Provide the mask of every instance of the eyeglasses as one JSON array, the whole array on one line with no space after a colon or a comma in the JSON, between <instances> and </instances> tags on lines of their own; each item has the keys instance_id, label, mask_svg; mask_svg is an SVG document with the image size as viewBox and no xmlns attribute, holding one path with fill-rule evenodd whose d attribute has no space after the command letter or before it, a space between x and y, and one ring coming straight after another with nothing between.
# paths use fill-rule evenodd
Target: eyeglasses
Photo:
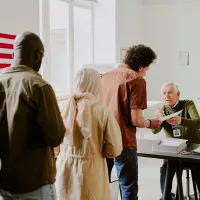
<instances>
[{"instance_id":1,"label":"eyeglasses","mask_svg":"<svg viewBox=\"0 0 200 200\"><path fill-rule=\"evenodd\" d=\"M42 49L37 49L38 51L42 53L43 56L41 65L43 66L47 64L47 61L44 55L44 51L40 50Z\"/></svg>"},{"instance_id":2,"label":"eyeglasses","mask_svg":"<svg viewBox=\"0 0 200 200\"><path fill-rule=\"evenodd\" d=\"M36 49L43 54L44 56L44 51L43 51L39 49Z\"/></svg>"}]
</instances>

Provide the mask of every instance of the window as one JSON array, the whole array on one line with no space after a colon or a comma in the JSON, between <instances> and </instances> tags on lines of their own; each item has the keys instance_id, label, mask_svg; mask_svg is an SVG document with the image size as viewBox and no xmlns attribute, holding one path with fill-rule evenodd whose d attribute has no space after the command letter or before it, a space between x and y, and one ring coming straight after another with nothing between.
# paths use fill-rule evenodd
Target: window
<instances>
[{"instance_id":1,"label":"window","mask_svg":"<svg viewBox=\"0 0 200 200\"><path fill-rule=\"evenodd\" d=\"M92 12L91 10L80 7L75 7L73 8L74 20L74 65L75 73L84 65L82 64L91 63L92 63L92 39L91 41L92 35Z\"/></svg>"},{"instance_id":2,"label":"window","mask_svg":"<svg viewBox=\"0 0 200 200\"><path fill-rule=\"evenodd\" d=\"M50 81L54 89L57 93L65 93L65 91L69 91L69 81L68 83L69 75L69 39L69 5L66 3L62 1L50 0L50 59L49 57L50 65Z\"/></svg>"},{"instance_id":3,"label":"window","mask_svg":"<svg viewBox=\"0 0 200 200\"><path fill-rule=\"evenodd\" d=\"M41 33L46 50L45 54L45 58L47 61L47 65L42 67L42 74L45 79L50 82L54 89L57 94L64 95L70 94L73 90L74 80L75 75L80 68L85 64L93 64L93 9L92 4L85 0L74 1L72 0L41 0L40 4L41 6Z\"/></svg>"}]
</instances>

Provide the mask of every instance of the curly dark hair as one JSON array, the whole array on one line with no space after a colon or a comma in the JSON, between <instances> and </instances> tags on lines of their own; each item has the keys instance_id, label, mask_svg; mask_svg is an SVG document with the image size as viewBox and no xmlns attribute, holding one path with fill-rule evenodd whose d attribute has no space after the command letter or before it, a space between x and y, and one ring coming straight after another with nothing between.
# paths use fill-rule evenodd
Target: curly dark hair
<instances>
[{"instance_id":1,"label":"curly dark hair","mask_svg":"<svg viewBox=\"0 0 200 200\"><path fill-rule=\"evenodd\" d=\"M129 65L134 71L138 72L140 67L144 68L148 66L154 62L154 61L157 57L156 53L149 47L141 44L130 47L127 51L125 55L124 62L124 63Z\"/></svg>"}]
</instances>

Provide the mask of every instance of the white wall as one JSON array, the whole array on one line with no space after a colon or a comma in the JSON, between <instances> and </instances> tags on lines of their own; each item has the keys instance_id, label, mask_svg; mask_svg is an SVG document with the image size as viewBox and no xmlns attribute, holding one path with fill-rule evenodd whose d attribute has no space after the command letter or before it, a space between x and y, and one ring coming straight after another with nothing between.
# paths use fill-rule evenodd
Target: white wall
<instances>
[{"instance_id":1,"label":"white wall","mask_svg":"<svg viewBox=\"0 0 200 200\"><path fill-rule=\"evenodd\" d=\"M116 50L115 48L116 54L116 62L120 62L121 61L120 56L120 52L121 48L126 48L130 46L144 42L144 30L145 26L144 22L144 10L143 1L141 0L116 0Z\"/></svg>"},{"instance_id":2,"label":"white wall","mask_svg":"<svg viewBox=\"0 0 200 200\"><path fill-rule=\"evenodd\" d=\"M199 23L200 17L200 0L122 0L116 0L116 55L116 62L120 62L120 49L126 47L136 44L143 43L152 47L156 52L158 56L156 63L152 65L146 76L148 96L148 100L161 100L160 88L163 83L169 81L174 81L179 85L181 92L181 99L193 99L200 111L200 101L196 99L200 94L200 90L198 90L200 82L199 76L200 72L199 66L200 64L198 59L199 55L200 35L200 27ZM190 62L189 66L179 66L179 51L188 51L190 56Z\"/></svg>"},{"instance_id":3,"label":"white wall","mask_svg":"<svg viewBox=\"0 0 200 200\"><path fill-rule=\"evenodd\" d=\"M95 6L94 17L94 63L117 63L121 62L121 57L120 52L121 48L126 48L135 44L142 43L144 42L144 13L144 8L143 4L141 0L98 0L98 2Z\"/></svg>"},{"instance_id":4,"label":"white wall","mask_svg":"<svg viewBox=\"0 0 200 200\"><path fill-rule=\"evenodd\" d=\"M115 0L98 0L98 3L94 5L94 55L94 63L115 63Z\"/></svg>"},{"instance_id":5,"label":"white wall","mask_svg":"<svg viewBox=\"0 0 200 200\"><path fill-rule=\"evenodd\" d=\"M197 101L197 96L200 96L200 90L198 89L200 82L199 56L200 36L200 1L194 0L187 1L175 0L122 0L99 0L95 8L94 21L94 63L111 63L120 62L120 49L124 47L128 47L135 44L144 43L151 46L158 53L158 59L146 75L148 94L148 100L161 100L160 89L161 85L167 81L174 81L180 86L181 94L181 98L193 99L197 103L200 109L200 101ZM23 31L27 30L39 33L39 0L0 0L0 15L1 32L17 34ZM179 66L178 60L179 58L178 51L188 51L190 54L190 66Z\"/></svg>"},{"instance_id":6,"label":"white wall","mask_svg":"<svg viewBox=\"0 0 200 200\"><path fill-rule=\"evenodd\" d=\"M161 3L151 4L150 3L145 5L146 22L145 31L145 43L154 48L158 55L158 59L155 65L150 70L146 78L148 85L148 100L161 100L160 92L160 88L163 83L167 81L174 81L179 85L181 92L181 99L194 99L199 109L200 107L200 103L197 99L197 96L200 96L200 92L199 88L200 82L200 67L199 54L200 38L200 26L199 22L200 18L200 2L194 1L179 1L167 3L167 0ZM179 51L188 51L190 55L190 62L189 66L179 66Z\"/></svg>"},{"instance_id":7,"label":"white wall","mask_svg":"<svg viewBox=\"0 0 200 200\"><path fill-rule=\"evenodd\" d=\"M16 34L20 33L24 31L32 31L38 34L39 34L39 0L0 0L0 32L3 32L12 34Z\"/></svg>"}]
</instances>

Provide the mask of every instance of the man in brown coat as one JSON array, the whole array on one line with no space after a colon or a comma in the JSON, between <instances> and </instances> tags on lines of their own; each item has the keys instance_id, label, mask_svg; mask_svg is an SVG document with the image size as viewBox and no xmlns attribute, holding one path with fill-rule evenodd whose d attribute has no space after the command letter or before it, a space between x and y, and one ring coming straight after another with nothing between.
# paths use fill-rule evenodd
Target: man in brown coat
<instances>
[{"instance_id":1,"label":"man in brown coat","mask_svg":"<svg viewBox=\"0 0 200 200\"><path fill-rule=\"evenodd\" d=\"M25 200L48 199L56 200L54 183L56 171L53 147L58 146L63 140L65 129L53 89L38 73L41 65L44 52L44 48L40 39L36 34L29 32L25 32L17 36L14 43L14 58L11 67L4 69L0 75L0 158L2 162L2 167L0 173L0 199Z\"/></svg>"}]
</instances>

